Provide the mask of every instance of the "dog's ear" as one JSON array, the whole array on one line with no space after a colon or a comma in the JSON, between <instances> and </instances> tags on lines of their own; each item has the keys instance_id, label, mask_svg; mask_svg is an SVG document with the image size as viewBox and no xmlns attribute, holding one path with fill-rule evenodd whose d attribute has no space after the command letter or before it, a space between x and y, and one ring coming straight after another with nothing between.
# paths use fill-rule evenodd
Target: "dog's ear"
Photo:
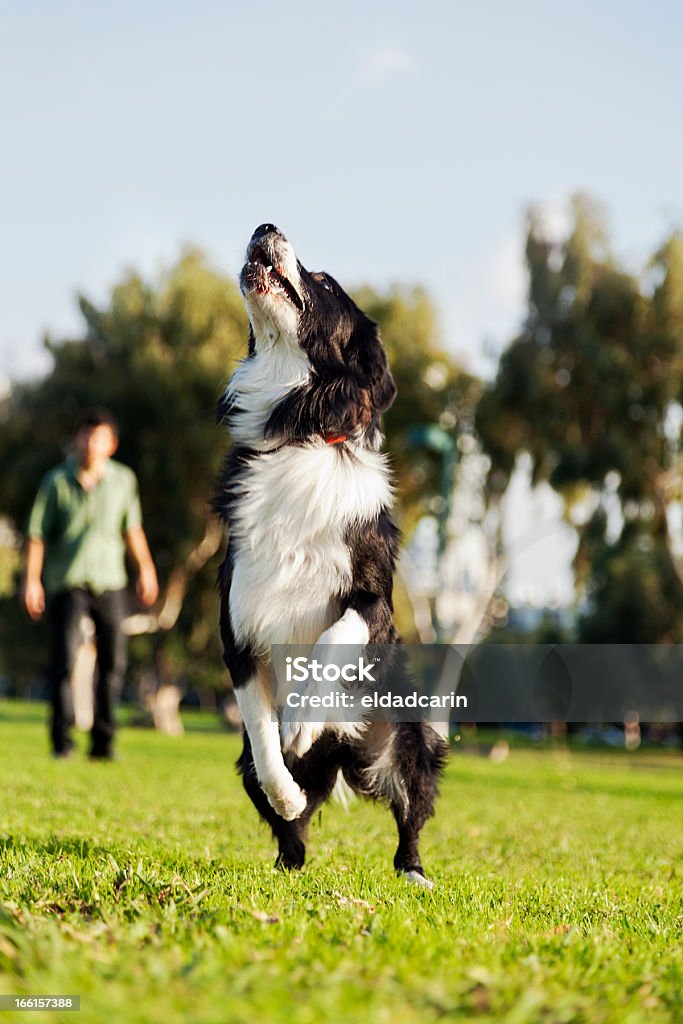
<instances>
[{"instance_id":1,"label":"dog's ear","mask_svg":"<svg viewBox=\"0 0 683 1024\"><path fill-rule=\"evenodd\" d=\"M396 395L397 389L389 367L377 324L366 317L365 323L355 332L352 343L350 364L354 364L367 383L372 406L377 413L383 413L390 407Z\"/></svg>"}]
</instances>

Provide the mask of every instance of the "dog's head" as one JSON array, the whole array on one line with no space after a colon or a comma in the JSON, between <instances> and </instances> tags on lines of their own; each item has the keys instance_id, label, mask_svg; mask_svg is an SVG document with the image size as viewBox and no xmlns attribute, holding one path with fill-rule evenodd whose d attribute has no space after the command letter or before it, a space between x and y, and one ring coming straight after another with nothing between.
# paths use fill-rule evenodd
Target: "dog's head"
<instances>
[{"instance_id":1,"label":"dog's head","mask_svg":"<svg viewBox=\"0 0 683 1024\"><path fill-rule=\"evenodd\" d=\"M305 355L314 375L323 380L332 379L342 371L353 376L368 405L365 416L374 420L391 405L396 392L376 323L363 313L335 280L327 273L309 272L299 261L291 244L273 224L264 224L256 229L247 248L246 261L241 273L240 284L250 322L250 353L260 354L286 347Z\"/></svg>"}]
</instances>

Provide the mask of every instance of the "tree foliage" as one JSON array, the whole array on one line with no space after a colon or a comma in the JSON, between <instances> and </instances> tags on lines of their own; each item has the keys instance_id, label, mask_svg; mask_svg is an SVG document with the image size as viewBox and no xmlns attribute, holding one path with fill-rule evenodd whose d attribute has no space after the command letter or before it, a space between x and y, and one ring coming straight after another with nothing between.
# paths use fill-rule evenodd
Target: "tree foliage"
<instances>
[{"instance_id":1,"label":"tree foliage","mask_svg":"<svg viewBox=\"0 0 683 1024\"><path fill-rule=\"evenodd\" d=\"M572 227L564 241L549 237L541 211L529 212L526 257L529 276L528 311L522 331L501 356L497 377L483 397L477 412L477 426L494 463L493 487L504 488L520 449L531 455L534 483L545 479L565 497L568 515L580 525L580 543L576 561L577 577L586 598L582 623L583 634L592 640L654 640L683 635L680 624L683 592L671 561L665 504L661 500L662 479L670 467L677 440L670 432L670 418L681 399L683 343L683 240L675 234L652 260L649 274L642 278L623 270L612 255L602 211L585 196L576 196L571 204Z\"/></svg>"}]
</instances>

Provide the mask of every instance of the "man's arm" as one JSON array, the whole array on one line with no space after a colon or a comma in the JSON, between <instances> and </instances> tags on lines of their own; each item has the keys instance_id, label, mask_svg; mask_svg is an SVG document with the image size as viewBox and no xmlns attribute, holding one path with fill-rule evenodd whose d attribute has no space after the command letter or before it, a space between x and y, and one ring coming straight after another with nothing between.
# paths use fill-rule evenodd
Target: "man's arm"
<instances>
[{"instance_id":1,"label":"man's arm","mask_svg":"<svg viewBox=\"0 0 683 1024\"><path fill-rule=\"evenodd\" d=\"M34 620L40 619L45 609L45 594L41 579L45 552L45 545L42 539L34 538L29 538L26 550L26 565L24 578L21 590L21 596L22 602L30 617Z\"/></svg>"},{"instance_id":2,"label":"man's arm","mask_svg":"<svg viewBox=\"0 0 683 1024\"><path fill-rule=\"evenodd\" d=\"M136 586L136 592L141 602L146 606L153 605L157 598L159 590L157 576L143 528L139 525L130 527L125 531L124 536L128 550L136 566L138 573L138 580Z\"/></svg>"}]
</instances>

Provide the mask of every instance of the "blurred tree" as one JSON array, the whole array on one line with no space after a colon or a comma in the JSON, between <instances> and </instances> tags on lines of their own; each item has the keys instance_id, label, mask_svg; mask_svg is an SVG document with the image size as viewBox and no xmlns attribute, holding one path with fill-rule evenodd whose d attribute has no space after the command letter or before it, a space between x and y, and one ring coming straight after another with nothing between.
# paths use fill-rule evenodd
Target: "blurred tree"
<instances>
[{"instance_id":1,"label":"blurred tree","mask_svg":"<svg viewBox=\"0 0 683 1024\"><path fill-rule=\"evenodd\" d=\"M504 490L520 450L531 454L533 482L546 480L564 496L567 516L579 531L580 541L575 564L580 591L587 599L581 634L595 642L630 638L643 642L683 636L683 588L676 575L667 499L661 498L672 467L672 445L677 444L677 428L671 429L681 396L683 347L683 256L680 237L671 238L651 266L650 287L620 268L612 255L601 209L586 196L575 196L571 205L572 227L563 241L550 236L541 210L530 210L526 249L529 278L528 313L522 332L502 355L496 379L484 395L477 411L477 427L494 464L490 485L494 493Z\"/></svg>"}]
</instances>

